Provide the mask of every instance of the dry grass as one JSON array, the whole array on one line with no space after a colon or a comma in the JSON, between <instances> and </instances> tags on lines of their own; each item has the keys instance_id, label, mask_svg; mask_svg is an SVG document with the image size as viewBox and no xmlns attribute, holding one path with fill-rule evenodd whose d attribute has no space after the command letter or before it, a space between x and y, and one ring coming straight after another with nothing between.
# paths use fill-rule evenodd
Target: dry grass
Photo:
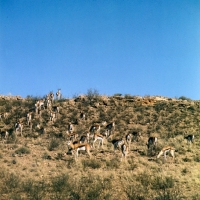
<instances>
[{"instance_id":1,"label":"dry grass","mask_svg":"<svg viewBox=\"0 0 200 200\"><path fill-rule=\"evenodd\" d=\"M0 199L14 199L12 200L39 199L43 200L50 199L106 199L111 200L117 199L121 200L128 199L162 200L167 199L200 199L200 175L199 170L200 156L198 147L200 143L199 134L200 109L198 101L173 101L169 100L165 101L155 102L145 100L144 106L141 98L132 97L129 95L125 98L110 97L105 102L105 98L98 96L92 97L93 93L89 94L89 98L79 99L75 101L70 99L55 101L55 104L61 106L61 111L54 124L48 121L48 112L44 109L40 117L34 114L33 128L32 132L26 124L26 113L34 104L34 99L30 98L18 101L14 100L0 100L0 112L9 111L9 118L0 120L0 126L2 130L9 130L11 135L7 142L0 144L0 161L1 163L0 174L1 181L0 186ZM102 148L91 148L92 157L90 160L86 153L82 152L76 162L73 157L66 144L66 140L65 131L69 122L74 123L75 131L80 134L86 133L93 122L100 123L105 119L108 123L115 120L116 126L113 139L124 137L127 133L138 129L142 134L142 138L137 142L135 141L131 143L131 147L126 161L121 161L121 154L118 149L114 155L113 146L110 139L107 140ZM162 158L156 161L156 156L160 149L166 145L173 145L176 149L175 155L176 157L173 163L171 157L167 157L167 161L165 163ZM14 135L13 128L16 118L21 119L24 123L24 137ZM155 150L147 151L146 144L149 136L154 136L158 137L158 145ZM187 144L183 137L183 132L189 132L195 134L195 143L190 145ZM45 134L39 131L34 127L39 121L46 130ZM84 109L86 116L86 120L79 119L79 113ZM102 126L101 133L104 133L106 127ZM152 102L149 105L145 102Z\"/></svg>"}]
</instances>

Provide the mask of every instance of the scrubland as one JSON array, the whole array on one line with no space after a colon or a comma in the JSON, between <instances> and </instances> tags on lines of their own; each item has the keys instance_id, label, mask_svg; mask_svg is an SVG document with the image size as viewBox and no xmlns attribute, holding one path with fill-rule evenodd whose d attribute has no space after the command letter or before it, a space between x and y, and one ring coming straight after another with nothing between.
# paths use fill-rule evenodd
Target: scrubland
<instances>
[{"instance_id":1,"label":"scrubland","mask_svg":"<svg viewBox=\"0 0 200 200\"><path fill-rule=\"evenodd\" d=\"M140 200L167 200L190 199L196 200L200 199L200 154L199 150L200 142L199 134L200 110L200 101L195 101L185 98L174 99L163 97L152 97L150 96L140 97L128 95L123 96L118 94L109 97L90 93L86 95L80 96L69 99L54 100L54 105L61 107L58 115L54 123L49 120L49 113L48 109L42 109L40 115L34 112L34 106L39 97L28 97L24 99L5 98L0 98L0 113L8 112L8 117L0 119L0 125L1 131L7 130L10 135L7 140L1 139L0 148L0 199L23 200L28 199L32 200L67 199L92 199L123 200L127 199ZM66 132L69 122L73 124L76 132L80 135L87 133L90 127L94 123L101 123L105 121L110 122L115 121L116 127L113 136L114 139L125 138L126 134L135 131L141 132L142 136L138 141L132 141L127 159L121 161L121 153L118 149L114 155L113 145L110 138L105 141L103 147L97 148L97 144L91 151L92 156L91 160L85 152L81 152L76 161L66 145L68 139ZM176 149L174 163L169 155L166 161L162 158L156 159L156 156L161 149L168 145L172 146ZM156 148L148 150L146 146L147 141L150 136L158 137L158 144ZM14 130L15 122L20 119L24 123L23 136L17 135ZM195 140L193 144L188 145L183 135L188 133L195 135ZM32 129L26 124L26 113L32 109ZM80 115L82 111L87 117L83 120ZM105 133L105 126L101 125L101 133ZM40 123L41 129L36 126Z\"/></svg>"}]
</instances>

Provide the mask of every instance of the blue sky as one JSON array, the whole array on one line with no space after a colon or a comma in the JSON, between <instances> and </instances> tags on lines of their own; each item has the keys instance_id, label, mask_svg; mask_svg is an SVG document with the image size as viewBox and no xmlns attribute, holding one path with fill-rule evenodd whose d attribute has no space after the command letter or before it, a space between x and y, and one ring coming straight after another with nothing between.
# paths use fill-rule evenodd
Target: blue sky
<instances>
[{"instance_id":1,"label":"blue sky","mask_svg":"<svg viewBox=\"0 0 200 200\"><path fill-rule=\"evenodd\" d=\"M24 97L28 95L37 96L43 96L51 91L56 92L59 87L64 97L69 98L81 94L87 94L88 89L94 89L103 95L113 95L117 93L135 95L159 95L169 97L177 97L184 96L196 100L200 100L200 0L194 0L80 0L0 0L0 94L6 95L10 94Z\"/></svg>"}]
</instances>

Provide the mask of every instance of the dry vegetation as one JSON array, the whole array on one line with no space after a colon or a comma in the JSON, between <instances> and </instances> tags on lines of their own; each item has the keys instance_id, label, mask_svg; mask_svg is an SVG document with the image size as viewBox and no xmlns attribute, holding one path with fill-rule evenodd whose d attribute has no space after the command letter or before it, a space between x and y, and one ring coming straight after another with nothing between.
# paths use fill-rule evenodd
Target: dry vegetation
<instances>
[{"instance_id":1,"label":"dry vegetation","mask_svg":"<svg viewBox=\"0 0 200 200\"><path fill-rule=\"evenodd\" d=\"M119 95L115 95L111 97L101 96L91 90L87 95L69 99L54 100L54 105L60 106L60 111L55 122L49 121L49 113L47 109L43 109L40 116L33 112L33 126L32 131L26 123L26 113L34 107L35 101L39 98L27 97L26 99L0 98L0 112L9 112L9 117L0 119L0 127L2 131L7 130L10 134L9 138L5 141L1 140L0 149L0 176L1 180L0 185L0 199L22 200L33 199L43 200L56 199L61 200L86 199L96 200L94 199L121 200L129 199L138 200L157 200L200 199L200 154L199 149L200 141L199 137L200 107L200 101L192 101L182 97L181 99L171 99L159 97L139 97L127 95L123 96ZM77 161L74 160L74 156L69 152L66 143L67 139L66 132L69 122L74 124L76 132L80 135L88 132L89 128L93 123L110 122L115 120L116 128L113 138L120 138L133 131L140 131L143 137L138 141L131 142L131 148L126 161L120 161L122 155L118 150L115 156L113 146L109 139L105 143L103 148L93 148L91 152L93 157L90 160L87 154L81 152ZM164 145L173 145L176 149L174 163L169 155L165 163L162 158L156 161L156 155ZM158 145L156 149L147 151L146 143L149 136L154 136L158 137ZM14 126L17 119L22 120L24 124L23 137L15 135ZM185 131L195 135L195 144L188 145L183 136ZM80 119L80 112L86 113L86 119ZM36 127L39 122L41 126L41 130ZM104 133L104 127L103 125L100 132ZM45 134L43 131L45 127Z\"/></svg>"}]
</instances>

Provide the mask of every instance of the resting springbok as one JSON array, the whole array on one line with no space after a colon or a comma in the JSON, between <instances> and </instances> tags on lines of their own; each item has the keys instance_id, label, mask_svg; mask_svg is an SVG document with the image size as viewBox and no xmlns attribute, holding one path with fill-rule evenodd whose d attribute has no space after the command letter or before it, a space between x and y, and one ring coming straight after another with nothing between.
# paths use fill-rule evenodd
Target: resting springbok
<instances>
[{"instance_id":1,"label":"resting springbok","mask_svg":"<svg viewBox=\"0 0 200 200\"><path fill-rule=\"evenodd\" d=\"M163 148L162 149L157 156L157 160L162 154L164 157L165 162L166 160L166 154L169 152L173 158L174 161L175 155L175 148L170 146L167 146Z\"/></svg>"},{"instance_id":2,"label":"resting springbok","mask_svg":"<svg viewBox=\"0 0 200 200\"><path fill-rule=\"evenodd\" d=\"M186 139L188 144L194 143L194 135L192 134L188 134L190 135L184 136L184 139Z\"/></svg>"},{"instance_id":3,"label":"resting springbok","mask_svg":"<svg viewBox=\"0 0 200 200\"><path fill-rule=\"evenodd\" d=\"M22 132L23 128L23 123L22 123L19 121L18 120L15 124L15 131L17 136L17 132L20 132L21 134L21 136L23 136Z\"/></svg>"},{"instance_id":4,"label":"resting springbok","mask_svg":"<svg viewBox=\"0 0 200 200\"><path fill-rule=\"evenodd\" d=\"M100 146L100 144L103 148L103 143L105 136L104 136L100 134L96 133L94 135L93 147L96 147L94 145L96 141L99 141L98 149Z\"/></svg>"},{"instance_id":5,"label":"resting springbok","mask_svg":"<svg viewBox=\"0 0 200 200\"><path fill-rule=\"evenodd\" d=\"M129 149L127 145L126 144L122 144L121 146L121 150L122 154L121 160L122 162L123 158L126 160L128 153Z\"/></svg>"},{"instance_id":6,"label":"resting springbok","mask_svg":"<svg viewBox=\"0 0 200 200\"><path fill-rule=\"evenodd\" d=\"M61 99L61 89L57 89L59 90L56 92L56 97L57 101L59 99Z\"/></svg>"},{"instance_id":7,"label":"resting springbok","mask_svg":"<svg viewBox=\"0 0 200 200\"><path fill-rule=\"evenodd\" d=\"M90 152L91 148L90 144L86 143L82 144L78 143L73 143L72 141L68 141L67 144L67 145L71 147L74 152L75 150L75 158L76 160L78 158L78 154L80 150L86 151L91 159L91 153Z\"/></svg>"},{"instance_id":8,"label":"resting springbok","mask_svg":"<svg viewBox=\"0 0 200 200\"><path fill-rule=\"evenodd\" d=\"M151 146L154 147L156 147L158 140L158 138L156 137L149 137L148 141L146 145L147 145L147 146L149 150Z\"/></svg>"}]
</instances>

